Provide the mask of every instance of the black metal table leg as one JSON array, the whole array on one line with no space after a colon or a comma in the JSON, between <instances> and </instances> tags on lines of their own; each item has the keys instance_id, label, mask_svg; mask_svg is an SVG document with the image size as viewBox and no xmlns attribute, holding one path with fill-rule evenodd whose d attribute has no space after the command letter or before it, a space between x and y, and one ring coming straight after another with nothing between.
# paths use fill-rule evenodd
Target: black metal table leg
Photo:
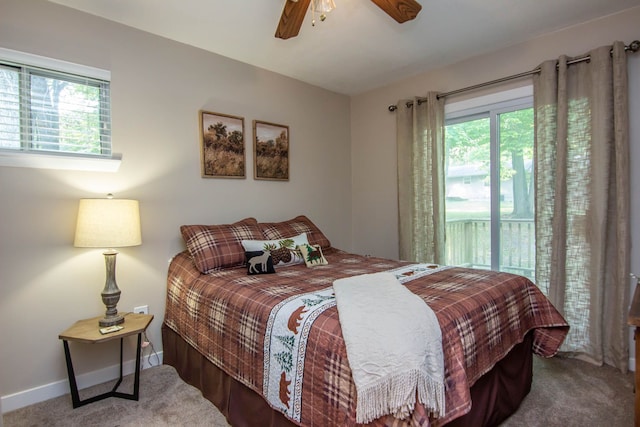
<instances>
[{"instance_id":1,"label":"black metal table leg","mask_svg":"<svg viewBox=\"0 0 640 427\"><path fill-rule=\"evenodd\" d=\"M124 393L117 391L123 379L123 338L120 338L120 367L118 380L111 391L88 398L84 400L80 400L77 384L69 348L68 341L63 339L65 358L69 380L72 402L74 409L81 406L110 397L117 397L137 401L139 397L139 382L141 363L140 364L141 348L141 343L142 333L139 333L137 340L136 363L134 378L134 382L133 393Z\"/></svg>"},{"instance_id":2,"label":"black metal table leg","mask_svg":"<svg viewBox=\"0 0 640 427\"><path fill-rule=\"evenodd\" d=\"M77 385L72 363L68 342L67 340L63 340L66 364L69 381L72 400L73 407L74 409L81 406Z\"/></svg>"}]
</instances>

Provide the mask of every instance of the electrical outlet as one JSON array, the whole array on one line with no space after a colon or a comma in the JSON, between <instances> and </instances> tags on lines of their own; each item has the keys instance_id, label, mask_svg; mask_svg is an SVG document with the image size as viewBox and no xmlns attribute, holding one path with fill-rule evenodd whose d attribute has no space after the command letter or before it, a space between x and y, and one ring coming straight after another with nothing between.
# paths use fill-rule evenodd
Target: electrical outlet
<instances>
[{"instance_id":1,"label":"electrical outlet","mask_svg":"<svg viewBox=\"0 0 640 427\"><path fill-rule=\"evenodd\" d=\"M149 308L148 310L148 305L142 305L144 306L140 306L134 307L133 312L139 314L148 314Z\"/></svg>"}]
</instances>

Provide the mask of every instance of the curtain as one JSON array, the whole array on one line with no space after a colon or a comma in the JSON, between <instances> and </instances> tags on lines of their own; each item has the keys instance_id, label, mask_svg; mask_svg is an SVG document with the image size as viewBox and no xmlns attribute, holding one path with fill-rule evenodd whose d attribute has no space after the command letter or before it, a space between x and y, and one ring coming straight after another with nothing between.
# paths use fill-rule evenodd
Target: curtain
<instances>
[{"instance_id":1,"label":"curtain","mask_svg":"<svg viewBox=\"0 0 640 427\"><path fill-rule=\"evenodd\" d=\"M438 99L437 93L431 91L426 98L399 101L397 115L398 204L399 212L399 239L400 259L418 262L443 263L445 250L444 159L444 98ZM408 102L413 104L410 108Z\"/></svg>"},{"instance_id":2,"label":"curtain","mask_svg":"<svg viewBox=\"0 0 640 427\"><path fill-rule=\"evenodd\" d=\"M626 372L628 367L628 331L626 320L629 297L630 223L630 192L626 55L623 43L617 42L613 45L589 51L590 60L569 65L567 56L541 64L541 73L534 77L535 136L536 252L536 281L572 327L560 351L568 355L597 364L609 364Z\"/></svg>"}]
</instances>

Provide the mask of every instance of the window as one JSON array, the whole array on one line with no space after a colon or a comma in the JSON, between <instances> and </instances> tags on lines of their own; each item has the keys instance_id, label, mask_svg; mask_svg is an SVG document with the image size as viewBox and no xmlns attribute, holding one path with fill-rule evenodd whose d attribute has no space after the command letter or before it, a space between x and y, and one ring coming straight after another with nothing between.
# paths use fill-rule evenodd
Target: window
<instances>
[{"instance_id":1,"label":"window","mask_svg":"<svg viewBox=\"0 0 640 427\"><path fill-rule=\"evenodd\" d=\"M450 265L462 265L517 273L533 279L535 271L535 241L533 175L533 152L534 122L531 96L522 97L522 90L502 94L503 98L517 97L506 100L495 100L469 107L448 108L446 118L445 144L446 244L446 263Z\"/></svg>"},{"instance_id":2,"label":"window","mask_svg":"<svg viewBox=\"0 0 640 427\"><path fill-rule=\"evenodd\" d=\"M9 159L9 166L59 167L54 156L76 159L76 161L112 160L110 104L110 90L109 73L104 71L13 51L0 49L0 154L3 160ZM42 166L25 163L22 156L32 159L39 156ZM8 165L3 161L0 165Z\"/></svg>"}]
</instances>

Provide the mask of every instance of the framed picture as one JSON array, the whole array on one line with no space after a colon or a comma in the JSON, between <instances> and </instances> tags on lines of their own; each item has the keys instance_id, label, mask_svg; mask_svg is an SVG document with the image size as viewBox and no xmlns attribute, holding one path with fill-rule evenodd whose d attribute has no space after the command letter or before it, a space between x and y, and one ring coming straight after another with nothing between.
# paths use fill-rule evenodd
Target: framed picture
<instances>
[{"instance_id":1,"label":"framed picture","mask_svg":"<svg viewBox=\"0 0 640 427\"><path fill-rule=\"evenodd\" d=\"M204 111L200 111L201 157L201 169L202 177L209 178L245 178L245 154L244 131L244 118L240 117Z\"/></svg>"},{"instance_id":2,"label":"framed picture","mask_svg":"<svg viewBox=\"0 0 640 427\"><path fill-rule=\"evenodd\" d=\"M254 175L255 179L289 181L289 127L284 125L255 120L253 121L254 143Z\"/></svg>"}]
</instances>

